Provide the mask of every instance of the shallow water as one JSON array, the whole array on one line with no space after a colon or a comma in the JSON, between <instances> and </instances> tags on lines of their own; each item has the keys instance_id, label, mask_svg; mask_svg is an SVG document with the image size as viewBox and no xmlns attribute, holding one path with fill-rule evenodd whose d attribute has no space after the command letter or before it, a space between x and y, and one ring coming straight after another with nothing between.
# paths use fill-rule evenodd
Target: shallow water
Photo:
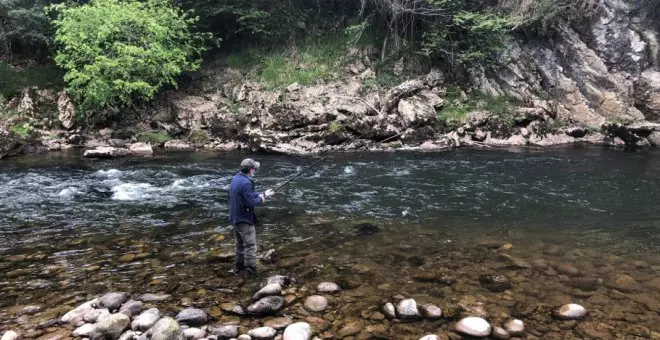
<instances>
[{"instance_id":1,"label":"shallow water","mask_svg":"<svg viewBox=\"0 0 660 340\"><path fill-rule=\"evenodd\" d=\"M329 157L325 163L283 189L271 203L260 209L259 250L274 248L282 255L279 266L264 265L265 274L292 274L307 289L326 279L350 287L332 300L331 332L342 325L333 319L353 320L401 294L451 310L459 305L464 314L479 313L479 305L495 325L527 304L535 306L536 311L523 317L529 334L549 338L582 338L599 334L614 338L651 338L660 333L660 281L656 278L660 264L660 214L656 206L660 198L660 154L653 152L628 153L598 148L573 148L548 150L464 151L441 153L352 153ZM0 270L0 320L2 327L31 327L58 312L57 307L112 290L172 293L176 299L159 307L172 313L188 303L207 309L223 302L243 302L258 286L229 275L233 239L227 221L227 188L236 166L245 154L186 154L112 160L85 160L72 153L3 160L0 164ZM252 155L263 163L256 177L257 188L270 188L316 160L304 157ZM427 333L448 328L448 320L410 324L386 324L390 338L418 338ZM589 319L576 324L552 319L546 309L570 302L580 303L590 311ZM478 281L481 274L499 274L508 277L513 286L504 292L491 292ZM356 236L355 225L363 221L382 226L374 235ZM40 305L43 310L24 319L15 311L26 305ZM303 318L305 312L295 303L286 312ZM532 267L513 265L507 255ZM622 287L621 275L634 279ZM363 320L364 326L383 323ZM565 268L572 265L578 273Z\"/></svg>"}]
</instances>

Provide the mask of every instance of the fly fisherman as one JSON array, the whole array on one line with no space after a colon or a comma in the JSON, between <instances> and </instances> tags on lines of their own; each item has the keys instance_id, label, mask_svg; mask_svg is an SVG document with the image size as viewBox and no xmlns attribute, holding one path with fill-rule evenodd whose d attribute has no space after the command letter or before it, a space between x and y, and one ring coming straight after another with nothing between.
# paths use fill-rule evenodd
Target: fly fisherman
<instances>
[{"instance_id":1,"label":"fly fisherman","mask_svg":"<svg viewBox=\"0 0 660 340\"><path fill-rule=\"evenodd\" d=\"M256 255L257 251L255 226L257 219L254 211L255 207L264 203L266 199L274 195L274 190L268 190L264 193L254 192L254 183L252 179L255 173L260 167L260 163L252 159L248 158L242 161L240 165L240 171L236 173L232 179L230 189L230 218L234 228L234 232L236 240L236 253L234 273L239 273L245 270L248 275L255 275L257 271L256 264Z\"/></svg>"}]
</instances>

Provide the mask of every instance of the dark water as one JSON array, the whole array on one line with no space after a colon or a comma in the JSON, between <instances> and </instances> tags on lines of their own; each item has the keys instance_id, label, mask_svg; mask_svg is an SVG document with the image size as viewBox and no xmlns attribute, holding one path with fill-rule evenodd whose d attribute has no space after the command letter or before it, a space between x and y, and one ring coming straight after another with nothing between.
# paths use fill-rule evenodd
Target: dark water
<instances>
[{"instance_id":1,"label":"dark water","mask_svg":"<svg viewBox=\"0 0 660 340\"><path fill-rule=\"evenodd\" d=\"M623 274L633 277L640 288L633 291L658 302L660 293L651 287L660 265L660 152L627 153L597 148L547 150L467 151L440 153L353 153L329 156L325 163L281 190L275 199L260 210L259 249L276 248L282 256L282 267L266 267L274 274L283 269L312 281L318 279L339 280L348 277L365 283L355 291L371 296L374 304L394 294L420 295L440 304L475 296L498 312L510 312L511 300L555 305L573 301L599 311L594 317L614 328L609 330L611 337L632 335L625 328L632 324L643 324L649 337L659 331L657 305L640 303L641 296L632 297L624 312L635 314L637 322L614 319L606 304L589 303L595 294L612 301L615 287L606 283ZM171 290L167 280L220 280L228 265L217 259L219 253L232 251L232 239L227 220L228 184L244 154L184 154L111 160L85 160L72 153L10 159L0 162L0 251L2 269L13 274L0 278L0 290L6 294L4 306L34 304L48 307L53 298L49 289L89 293L106 289L121 289L138 292ZM519 270L504 269L495 251L478 245L489 239L513 244L508 253L529 261L547 259L551 268L566 262L576 265L584 277L599 277L603 283L596 292L578 293L567 283L568 276L542 268ZM258 189L271 187L313 162L314 158L250 154L263 164L255 179ZM475 278L489 269L500 271L517 283L510 299L483 289ZM444 288L412 279L415 270L449 272L459 283ZM367 221L383 227L376 235L356 237L353 225ZM540 320L538 332L580 337L580 331L548 328L546 320ZM41 268L51 265L56 274L40 275ZM219 232L227 238L221 242L208 240ZM10 313L5 313L3 323L14 324ZM137 255L136 259L118 259L125 254ZM199 304L206 305L210 300L196 296ZM228 298L218 292L214 301ZM375 291L360 292L367 285Z\"/></svg>"}]
</instances>

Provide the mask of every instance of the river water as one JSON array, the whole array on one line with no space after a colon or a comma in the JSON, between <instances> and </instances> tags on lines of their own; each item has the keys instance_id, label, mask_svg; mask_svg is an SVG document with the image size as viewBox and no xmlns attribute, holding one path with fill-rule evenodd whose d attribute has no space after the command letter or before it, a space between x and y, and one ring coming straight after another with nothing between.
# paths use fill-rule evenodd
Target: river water
<instances>
[{"instance_id":1,"label":"river water","mask_svg":"<svg viewBox=\"0 0 660 340\"><path fill-rule=\"evenodd\" d=\"M438 153L351 153L329 156L324 163L282 189L273 200L258 210L261 222L258 231L260 253L273 248L281 255L278 265L262 264L264 274L290 274L305 288L325 280L339 282L346 290L331 300L332 310L326 329L335 333L345 320L359 320L365 329L378 323L382 338L418 338L428 332L446 332L452 320L403 324L366 320L373 309L402 296L441 306L448 311L460 307L463 314L483 314L495 325L514 314L526 322L529 335L545 338L654 338L660 333L660 209L660 152L627 153L608 149L581 147L537 150L466 150ZM258 286L229 274L233 238L227 222L228 185L244 154L185 153L110 160L88 160L73 152L1 160L0 167L0 293L0 327L32 330L38 323L62 314L62 305L72 306L86 298L114 290L171 293L176 299L158 307L172 313L188 304L208 309L224 302L242 303ZM263 164L255 179L257 190L272 187L313 162L315 158L251 154ZM581 322L554 320L548 309L572 302L584 305L591 314ZM509 290L490 289L479 280L485 274L506 276ZM294 302L286 313L304 318L305 311ZM18 311L29 304L39 306L27 316ZM380 228L356 228L365 222ZM256 325L258 320L241 320ZM533 312L521 312L527 305Z\"/></svg>"}]
</instances>

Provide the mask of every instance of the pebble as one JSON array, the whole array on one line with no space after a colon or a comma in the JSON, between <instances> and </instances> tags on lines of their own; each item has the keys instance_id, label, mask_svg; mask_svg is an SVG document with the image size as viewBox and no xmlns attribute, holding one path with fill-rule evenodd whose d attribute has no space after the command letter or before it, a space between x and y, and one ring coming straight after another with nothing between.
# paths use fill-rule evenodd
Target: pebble
<instances>
[{"instance_id":1,"label":"pebble","mask_svg":"<svg viewBox=\"0 0 660 340\"><path fill-rule=\"evenodd\" d=\"M186 340L195 340L202 339L206 337L206 332L199 328L193 328L188 328L183 330L183 336L184 336Z\"/></svg>"},{"instance_id":2,"label":"pebble","mask_svg":"<svg viewBox=\"0 0 660 340\"><path fill-rule=\"evenodd\" d=\"M440 339L437 335L433 334L429 334L431 335L426 335L419 339L420 340L440 340Z\"/></svg>"},{"instance_id":3,"label":"pebble","mask_svg":"<svg viewBox=\"0 0 660 340\"><path fill-rule=\"evenodd\" d=\"M405 319L411 319L419 317L420 315L418 310L416 301L413 299L404 299L398 303L396 308L397 314L400 318Z\"/></svg>"},{"instance_id":4,"label":"pebble","mask_svg":"<svg viewBox=\"0 0 660 340\"><path fill-rule=\"evenodd\" d=\"M614 277L607 281L606 285L612 289L616 289L620 291L626 293L630 293L642 290L641 289L641 286L635 279L628 275L621 274Z\"/></svg>"},{"instance_id":5,"label":"pebble","mask_svg":"<svg viewBox=\"0 0 660 340\"><path fill-rule=\"evenodd\" d=\"M127 301L129 297L129 294L125 292L111 292L113 293L108 293L102 296L98 301L97 305L101 308L106 308L111 311L119 309L123 303Z\"/></svg>"},{"instance_id":6,"label":"pebble","mask_svg":"<svg viewBox=\"0 0 660 340\"><path fill-rule=\"evenodd\" d=\"M220 309L225 312L240 315L244 315L245 313L244 309L241 306L230 303L224 303L220 305Z\"/></svg>"},{"instance_id":7,"label":"pebble","mask_svg":"<svg viewBox=\"0 0 660 340\"><path fill-rule=\"evenodd\" d=\"M265 322L264 325L265 326L271 327L277 330L286 328L287 327L293 323L293 319L289 317L281 317L277 318L271 319Z\"/></svg>"},{"instance_id":8,"label":"pebble","mask_svg":"<svg viewBox=\"0 0 660 340\"><path fill-rule=\"evenodd\" d=\"M168 294L144 294L139 297L139 299L143 302L162 302L170 300L172 296Z\"/></svg>"},{"instance_id":9,"label":"pebble","mask_svg":"<svg viewBox=\"0 0 660 340\"><path fill-rule=\"evenodd\" d=\"M321 312L328 308L328 302L326 298L322 296L316 295L312 295L314 296L310 296L306 299L304 304L305 308L311 311L316 312Z\"/></svg>"},{"instance_id":10,"label":"pebble","mask_svg":"<svg viewBox=\"0 0 660 340\"><path fill-rule=\"evenodd\" d=\"M259 328L248 330L248 334L251 338L258 339L271 339L277 334L276 330L270 327L259 327Z\"/></svg>"},{"instance_id":11,"label":"pebble","mask_svg":"<svg viewBox=\"0 0 660 340\"><path fill-rule=\"evenodd\" d=\"M506 330L510 335L516 336L520 336L524 334L525 329L523 321L518 319L513 319L508 321L504 324L505 331Z\"/></svg>"},{"instance_id":12,"label":"pebble","mask_svg":"<svg viewBox=\"0 0 660 340\"><path fill-rule=\"evenodd\" d=\"M441 309L435 305L431 304L423 304L425 305L420 305L419 309L424 317L431 319L440 319L442 316L442 309Z\"/></svg>"},{"instance_id":13,"label":"pebble","mask_svg":"<svg viewBox=\"0 0 660 340\"><path fill-rule=\"evenodd\" d=\"M176 317L176 321L183 324L194 326L205 324L208 320L208 315L203 310L195 308L186 308L178 313Z\"/></svg>"},{"instance_id":14,"label":"pebble","mask_svg":"<svg viewBox=\"0 0 660 340\"><path fill-rule=\"evenodd\" d=\"M283 334L283 340L309 340L312 334L312 330L311 326L307 323L303 322L298 322L288 326L285 330Z\"/></svg>"},{"instance_id":15,"label":"pebble","mask_svg":"<svg viewBox=\"0 0 660 340\"><path fill-rule=\"evenodd\" d=\"M558 265L556 269L559 273L571 276L578 276L580 272L579 271L573 264L567 263L563 263Z\"/></svg>"},{"instance_id":16,"label":"pebble","mask_svg":"<svg viewBox=\"0 0 660 340\"><path fill-rule=\"evenodd\" d=\"M587 313L586 309L582 306L577 304L565 304L558 309L555 314L558 317L564 319L579 319L584 317Z\"/></svg>"},{"instance_id":17,"label":"pebble","mask_svg":"<svg viewBox=\"0 0 660 340\"><path fill-rule=\"evenodd\" d=\"M77 328L72 332L72 336L77 337L88 337L89 335L92 331L94 327L94 325L90 323L88 323Z\"/></svg>"},{"instance_id":18,"label":"pebble","mask_svg":"<svg viewBox=\"0 0 660 340\"><path fill-rule=\"evenodd\" d=\"M5 332L0 340L15 340L19 338L19 334L13 331L8 331L6 332Z\"/></svg>"},{"instance_id":19,"label":"pebble","mask_svg":"<svg viewBox=\"0 0 660 340\"><path fill-rule=\"evenodd\" d=\"M385 304L382 309L384 316L391 320L396 318L396 312L395 308L393 304L388 302L388 303Z\"/></svg>"},{"instance_id":20,"label":"pebble","mask_svg":"<svg viewBox=\"0 0 660 340\"><path fill-rule=\"evenodd\" d=\"M495 339L505 340L510 338L511 336L505 329L501 327L495 326L492 330L491 337Z\"/></svg>"},{"instance_id":21,"label":"pebble","mask_svg":"<svg viewBox=\"0 0 660 340\"><path fill-rule=\"evenodd\" d=\"M263 298L251 305L247 308L247 312L253 314L272 314L277 312L284 307L284 299L280 296L269 296Z\"/></svg>"},{"instance_id":22,"label":"pebble","mask_svg":"<svg viewBox=\"0 0 660 340\"><path fill-rule=\"evenodd\" d=\"M361 332L363 328L363 324L358 320L351 320L353 321L349 321L339 330L338 335L342 338L349 337L347 336L355 335Z\"/></svg>"},{"instance_id":23,"label":"pebble","mask_svg":"<svg viewBox=\"0 0 660 340\"><path fill-rule=\"evenodd\" d=\"M485 337L491 334L491 326L487 321L482 318L478 317L467 317L462 319L455 325L455 329L459 332L468 335L476 337Z\"/></svg>"},{"instance_id":24,"label":"pebble","mask_svg":"<svg viewBox=\"0 0 660 340\"><path fill-rule=\"evenodd\" d=\"M252 339L249 335L245 334L244 334L237 336L237 340L250 340Z\"/></svg>"},{"instance_id":25,"label":"pebble","mask_svg":"<svg viewBox=\"0 0 660 340\"><path fill-rule=\"evenodd\" d=\"M492 292L502 292L513 287L512 283L506 276L496 273L491 274L484 274L479 277L479 282L487 289Z\"/></svg>"},{"instance_id":26,"label":"pebble","mask_svg":"<svg viewBox=\"0 0 660 340\"><path fill-rule=\"evenodd\" d=\"M150 328L160 319L161 315L160 311L156 308L151 308L141 313L138 317L134 319L131 325L131 329L135 331L146 331Z\"/></svg>"},{"instance_id":27,"label":"pebble","mask_svg":"<svg viewBox=\"0 0 660 340\"><path fill-rule=\"evenodd\" d=\"M210 329L210 333L220 338L233 338L238 336L239 330L239 326L235 325L221 325L223 326L211 327Z\"/></svg>"},{"instance_id":28,"label":"pebble","mask_svg":"<svg viewBox=\"0 0 660 340\"><path fill-rule=\"evenodd\" d=\"M261 289L253 295L253 300L258 300L263 297L273 295L280 295L282 290L282 286L278 283L273 283L267 285Z\"/></svg>"},{"instance_id":29,"label":"pebble","mask_svg":"<svg viewBox=\"0 0 660 340\"><path fill-rule=\"evenodd\" d=\"M330 282L323 282L318 284L317 289L319 292L326 293L335 293L340 291L342 289L336 283Z\"/></svg>"}]
</instances>

